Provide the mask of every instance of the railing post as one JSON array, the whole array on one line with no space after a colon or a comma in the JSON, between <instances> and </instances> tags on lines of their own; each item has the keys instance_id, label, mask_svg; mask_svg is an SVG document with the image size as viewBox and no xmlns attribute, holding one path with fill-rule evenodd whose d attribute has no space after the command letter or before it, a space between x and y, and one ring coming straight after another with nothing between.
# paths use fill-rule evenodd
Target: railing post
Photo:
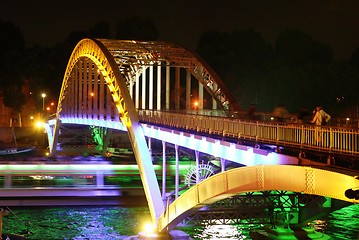
<instances>
[{"instance_id":1,"label":"railing post","mask_svg":"<svg viewBox=\"0 0 359 240\"><path fill-rule=\"evenodd\" d=\"M304 125L302 125L301 128L301 132L300 147L302 148L304 143L305 135Z\"/></svg>"}]
</instances>

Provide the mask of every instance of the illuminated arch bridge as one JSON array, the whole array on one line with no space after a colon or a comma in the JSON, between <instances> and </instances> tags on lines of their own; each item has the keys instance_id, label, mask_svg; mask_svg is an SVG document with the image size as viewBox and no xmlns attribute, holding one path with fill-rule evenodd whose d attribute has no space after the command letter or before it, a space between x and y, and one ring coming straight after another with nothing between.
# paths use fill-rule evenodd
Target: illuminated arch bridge
<instances>
[{"instance_id":1,"label":"illuminated arch bridge","mask_svg":"<svg viewBox=\"0 0 359 240\"><path fill-rule=\"evenodd\" d=\"M234 99L216 74L200 59L194 54L176 45L162 42L146 42L94 39L84 39L78 43L74 50L67 65L59 98L55 124L49 134L50 153L55 154L62 119L94 119L104 122L120 122L124 126L128 133L139 169L153 222L155 222L162 213L164 208L156 177L152 167L151 158L139 120L136 109L143 109L170 110L191 109L192 80L195 79L196 98L199 103L196 107L201 111L207 93L210 100L211 109L220 109L224 111L237 109ZM181 75L185 77L186 86L185 101L182 101ZM173 92L170 85L174 86ZM157 81L154 83L154 75Z\"/></svg>"},{"instance_id":2,"label":"illuminated arch bridge","mask_svg":"<svg viewBox=\"0 0 359 240\"><path fill-rule=\"evenodd\" d=\"M64 77L58 104L55 121L48 133L51 154L56 154L59 132L62 123L92 124L97 121L109 127L117 124L122 126L128 133L139 169L153 223L159 226L157 230L161 231L177 222L190 209L245 191L251 191L283 188L283 189L327 196L349 201L342 193L343 187L349 188L358 186L358 182L350 177L329 172L324 174L318 170L309 170L305 168L297 167L290 169L298 173L300 177L292 182L284 183L288 170L273 165L268 172L266 167L245 168L229 173L225 172L203 182L192 188L167 208L166 212L152 164L151 157L146 141L143 128L139 121L138 109L164 111L175 111L184 110L189 113L193 107L191 103L194 99L198 100L197 111L207 108L216 110L218 108L225 113L231 110L239 109L226 87L210 67L194 54L176 45L162 42L146 42L94 39L84 39L77 44L70 58ZM323 179L328 177L343 178L342 184L330 192L325 186ZM282 173L276 175L283 177L273 180L276 171ZM230 183L238 184L234 189L230 188ZM185 88L181 87L181 82L185 82ZM189 204L182 200L187 197ZM248 186L242 184L248 182Z\"/></svg>"}]
</instances>

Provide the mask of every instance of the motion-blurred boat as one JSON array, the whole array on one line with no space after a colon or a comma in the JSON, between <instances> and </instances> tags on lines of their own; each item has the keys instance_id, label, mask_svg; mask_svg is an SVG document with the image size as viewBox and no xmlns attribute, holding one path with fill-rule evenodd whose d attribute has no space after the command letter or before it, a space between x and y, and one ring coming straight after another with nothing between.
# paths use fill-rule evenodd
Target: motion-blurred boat
<instances>
[{"instance_id":1,"label":"motion-blurred boat","mask_svg":"<svg viewBox=\"0 0 359 240\"><path fill-rule=\"evenodd\" d=\"M33 146L25 148L10 148L0 149L0 155L9 155L25 153L33 151L36 148Z\"/></svg>"}]
</instances>

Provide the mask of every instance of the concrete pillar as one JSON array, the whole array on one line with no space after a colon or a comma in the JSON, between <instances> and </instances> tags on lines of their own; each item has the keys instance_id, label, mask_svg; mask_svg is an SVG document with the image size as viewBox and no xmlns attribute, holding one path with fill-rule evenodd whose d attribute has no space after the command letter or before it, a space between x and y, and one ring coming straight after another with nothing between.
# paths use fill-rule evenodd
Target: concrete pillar
<instances>
[{"instance_id":1,"label":"concrete pillar","mask_svg":"<svg viewBox=\"0 0 359 240\"><path fill-rule=\"evenodd\" d=\"M217 102L214 97L213 99L212 97L212 108L213 110L217 110L218 109ZM213 86L214 86L213 89L217 89L217 85L214 81Z\"/></svg>"},{"instance_id":2,"label":"concrete pillar","mask_svg":"<svg viewBox=\"0 0 359 240\"><path fill-rule=\"evenodd\" d=\"M58 140L59 138L59 133L61 125L61 120L57 118L56 119L53 129L53 134L51 139L50 140L49 134L51 134L52 133L48 132L48 140L50 149L50 156L54 156L56 153Z\"/></svg>"},{"instance_id":3,"label":"concrete pillar","mask_svg":"<svg viewBox=\"0 0 359 240\"><path fill-rule=\"evenodd\" d=\"M152 64L149 68L149 109L152 110L153 108L153 66Z\"/></svg>"},{"instance_id":4,"label":"concrete pillar","mask_svg":"<svg viewBox=\"0 0 359 240\"><path fill-rule=\"evenodd\" d=\"M153 162L152 149L152 141L151 137L148 137L148 148L150 153L151 159L152 163Z\"/></svg>"},{"instance_id":5,"label":"concrete pillar","mask_svg":"<svg viewBox=\"0 0 359 240\"><path fill-rule=\"evenodd\" d=\"M79 117L83 117L83 109L81 105L82 105L83 99L83 92L82 88L83 86L83 61L81 58L79 61L79 70L80 68L79 75L79 91L77 92L78 98L78 110L79 114L78 115Z\"/></svg>"},{"instance_id":6,"label":"concrete pillar","mask_svg":"<svg viewBox=\"0 0 359 240\"><path fill-rule=\"evenodd\" d=\"M83 60L83 95L83 103L82 101L83 107L83 118L87 118L88 114L88 80L88 76L89 74L87 70L88 68L88 60L89 59L85 58Z\"/></svg>"},{"instance_id":7,"label":"concrete pillar","mask_svg":"<svg viewBox=\"0 0 359 240\"><path fill-rule=\"evenodd\" d=\"M73 102L74 110L73 114L74 117L78 117L79 111L79 99L78 95L79 89L78 91L79 85L79 79L75 78L78 76L78 71L79 67L78 66L79 62L77 62L77 67L75 67L75 76L73 77L74 85L74 89L72 93L74 101Z\"/></svg>"},{"instance_id":8,"label":"concrete pillar","mask_svg":"<svg viewBox=\"0 0 359 240\"><path fill-rule=\"evenodd\" d=\"M221 172L227 171L226 170L226 159L220 158L221 166Z\"/></svg>"},{"instance_id":9,"label":"concrete pillar","mask_svg":"<svg viewBox=\"0 0 359 240\"><path fill-rule=\"evenodd\" d=\"M195 149L195 153L196 169L196 184L200 183L199 182L199 154L200 152L196 150Z\"/></svg>"},{"instance_id":10,"label":"concrete pillar","mask_svg":"<svg viewBox=\"0 0 359 240\"><path fill-rule=\"evenodd\" d=\"M190 110L191 108L191 72L188 70L186 70L186 110Z\"/></svg>"},{"instance_id":11,"label":"concrete pillar","mask_svg":"<svg viewBox=\"0 0 359 240\"><path fill-rule=\"evenodd\" d=\"M142 68L142 91L141 96L142 94L141 99L141 109L146 109L146 68L144 65Z\"/></svg>"},{"instance_id":12,"label":"concrete pillar","mask_svg":"<svg viewBox=\"0 0 359 240\"><path fill-rule=\"evenodd\" d=\"M133 88L134 84L133 79L131 79L129 85L129 90L131 98L132 100L133 98Z\"/></svg>"},{"instance_id":13,"label":"concrete pillar","mask_svg":"<svg viewBox=\"0 0 359 240\"><path fill-rule=\"evenodd\" d=\"M92 61L89 60L91 59L88 59L87 64L88 73L87 80L87 117L91 119L92 119L93 111L93 96L92 81L93 65Z\"/></svg>"},{"instance_id":14,"label":"concrete pillar","mask_svg":"<svg viewBox=\"0 0 359 240\"><path fill-rule=\"evenodd\" d=\"M198 109L201 110L203 109L203 88L204 88L202 84L199 82L199 88L198 97L199 95L198 100Z\"/></svg>"},{"instance_id":15,"label":"concrete pillar","mask_svg":"<svg viewBox=\"0 0 359 240\"><path fill-rule=\"evenodd\" d=\"M136 73L135 91L135 108L138 109L139 109L139 87L140 83L139 76L140 76L138 70Z\"/></svg>"},{"instance_id":16,"label":"concrete pillar","mask_svg":"<svg viewBox=\"0 0 359 240\"><path fill-rule=\"evenodd\" d=\"M179 152L179 146L177 145L175 145L175 162L176 166L174 167L176 167L175 174L175 199L179 198L178 197L179 189L179 157L180 159Z\"/></svg>"},{"instance_id":17,"label":"concrete pillar","mask_svg":"<svg viewBox=\"0 0 359 240\"><path fill-rule=\"evenodd\" d=\"M94 94L92 98L93 98L93 111L94 119L98 119L99 114L98 109L99 109L98 104L99 93L98 91L99 83L98 85L99 77L99 71L96 64L95 66L94 64L94 87L93 92Z\"/></svg>"},{"instance_id":18,"label":"concrete pillar","mask_svg":"<svg viewBox=\"0 0 359 240\"><path fill-rule=\"evenodd\" d=\"M161 64L159 61L157 68L157 110L161 110Z\"/></svg>"},{"instance_id":19,"label":"concrete pillar","mask_svg":"<svg viewBox=\"0 0 359 240\"><path fill-rule=\"evenodd\" d=\"M103 187L104 185L104 175L102 171L97 171L96 174L96 187Z\"/></svg>"},{"instance_id":20,"label":"concrete pillar","mask_svg":"<svg viewBox=\"0 0 359 240\"><path fill-rule=\"evenodd\" d=\"M100 76L100 85L99 96L99 119L102 120L104 119L104 114L105 98L105 90L106 92L105 84L105 80L102 74Z\"/></svg>"},{"instance_id":21,"label":"concrete pillar","mask_svg":"<svg viewBox=\"0 0 359 240\"><path fill-rule=\"evenodd\" d=\"M12 186L12 175L10 174L5 174L4 179L4 183L3 187L6 188L11 188Z\"/></svg>"},{"instance_id":22,"label":"concrete pillar","mask_svg":"<svg viewBox=\"0 0 359 240\"><path fill-rule=\"evenodd\" d=\"M167 63L166 70L166 110L169 110L170 108L170 68L169 63Z\"/></svg>"},{"instance_id":23,"label":"concrete pillar","mask_svg":"<svg viewBox=\"0 0 359 240\"><path fill-rule=\"evenodd\" d=\"M166 142L164 141L162 141L162 148L163 146L162 153L163 157L162 166L162 199L165 200L166 200Z\"/></svg>"},{"instance_id":24,"label":"concrete pillar","mask_svg":"<svg viewBox=\"0 0 359 240\"><path fill-rule=\"evenodd\" d=\"M178 110L180 109L180 69L181 68L177 67L175 69L175 109Z\"/></svg>"}]
</instances>

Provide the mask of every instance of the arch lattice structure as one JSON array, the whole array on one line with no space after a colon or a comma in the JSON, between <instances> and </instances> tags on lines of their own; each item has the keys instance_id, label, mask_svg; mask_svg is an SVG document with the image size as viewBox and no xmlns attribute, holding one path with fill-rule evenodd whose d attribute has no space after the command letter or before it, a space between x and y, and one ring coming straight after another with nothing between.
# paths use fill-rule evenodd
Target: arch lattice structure
<instances>
[{"instance_id":1,"label":"arch lattice structure","mask_svg":"<svg viewBox=\"0 0 359 240\"><path fill-rule=\"evenodd\" d=\"M359 180L354 177L342 174L324 170L307 167L288 165L259 165L250 167L242 167L220 173L209 178L192 187L184 193L166 208L166 212L158 219L158 232L170 230L174 227L194 210L232 196L247 192L281 190L329 197L358 204L359 200L348 199L345 195L345 191L350 188L355 188L359 187Z\"/></svg>"},{"instance_id":2,"label":"arch lattice structure","mask_svg":"<svg viewBox=\"0 0 359 240\"><path fill-rule=\"evenodd\" d=\"M49 139L51 154L55 154L61 122L61 118L69 118L94 119L102 121L120 121L125 127L129 135L148 202L152 220L156 224L157 220L164 210L163 202L161 197L157 180L152 165L151 158L133 101L129 89L135 85L139 85L138 76L145 73L147 67L159 66L183 68L189 71L210 94L222 110L226 111L237 108L234 99L216 74L205 63L192 53L176 45L162 42L144 42L100 39L84 39L77 44L69 60L65 74L59 98L55 124L52 131L52 135Z\"/></svg>"}]
</instances>

